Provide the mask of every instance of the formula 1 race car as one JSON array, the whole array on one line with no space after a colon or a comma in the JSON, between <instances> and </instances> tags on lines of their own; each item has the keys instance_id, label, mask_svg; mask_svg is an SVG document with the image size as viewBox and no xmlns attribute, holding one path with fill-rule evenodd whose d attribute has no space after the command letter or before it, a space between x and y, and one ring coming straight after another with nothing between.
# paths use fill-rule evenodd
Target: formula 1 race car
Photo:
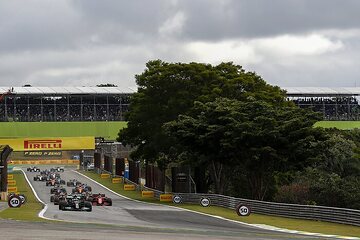
<instances>
[{"instance_id":1,"label":"formula 1 race car","mask_svg":"<svg viewBox=\"0 0 360 240\"><path fill-rule=\"evenodd\" d=\"M63 180L59 178L54 178L56 179L51 179L46 182L46 186L53 186L65 184L65 180Z\"/></svg>"},{"instance_id":2,"label":"formula 1 race car","mask_svg":"<svg viewBox=\"0 0 360 240\"><path fill-rule=\"evenodd\" d=\"M38 175L34 176L33 180L34 178L34 181L46 181L48 177L49 176L45 175L41 174L42 175Z\"/></svg>"},{"instance_id":3,"label":"formula 1 race car","mask_svg":"<svg viewBox=\"0 0 360 240\"><path fill-rule=\"evenodd\" d=\"M69 180L66 185L69 187L75 187L81 184L82 183L78 181L75 179L71 179L73 180Z\"/></svg>"},{"instance_id":4,"label":"formula 1 race car","mask_svg":"<svg viewBox=\"0 0 360 240\"><path fill-rule=\"evenodd\" d=\"M100 194L93 194L88 197L87 200L91 202L93 206L112 206L112 199L108 197L104 196L106 195L104 194L98 193Z\"/></svg>"},{"instance_id":5,"label":"formula 1 race car","mask_svg":"<svg viewBox=\"0 0 360 240\"><path fill-rule=\"evenodd\" d=\"M65 200L67 195L67 193L65 192L55 192L53 196L52 194L50 197L50 202L53 202L55 206L56 205L59 205L59 203L61 200Z\"/></svg>"},{"instance_id":6,"label":"formula 1 race car","mask_svg":"<svg viewBox=\"0 0 360 240\"><path fill-rule=\"evenodd\" d=\"M50 194L55 194L57 192L62 192L66 193L66 189L60 186L56 186L50 189Z\"/></svg>"},{"instance_id":7,"label":"formula 1 race car","mask_svg":"<svg viewBox=\"0 0 360 240\"><path fill-rule=\"evenodd\" d=\"M27 171L32 172L40 172L40 169L35 166L31 166L33 167L29 167L28 166Z\"/></svg>"},{"instance_id":8,"label":"formula 1 race car","mask_svg":"<svg viewBox=\"0 0 360 240\"><path fill-rule=\"evenodd\" d=\"M86 211L91 212L92 210L92 206L91 202L87 201L83 198L79 197L76 195L69 195L63 200L59 201L59 210L63 210L63 211L67 210L72 211Z\"/></svg>"},{"instance_id":9,"label":"formula 1 race car","mask_svg":"<svg viewBox=\"0 0 360 240\"><path fill-rule=\"evenodd\" d=\"M72 189L72 193L80 193L91 192L92 188L91 187L86 185L87 184L83 184L79 185Z\"/></svg>"},{"instance_id":10,"label":"formula 1 race car","mask_svg":"<svg viewBox=\"0 0 360 240\"><path fill-rule=\"evenodd\" d=\"M56 168L51 168L50 171L53 172L64 172L64 167L54 167Z\"/></svg>"}]
</instances>

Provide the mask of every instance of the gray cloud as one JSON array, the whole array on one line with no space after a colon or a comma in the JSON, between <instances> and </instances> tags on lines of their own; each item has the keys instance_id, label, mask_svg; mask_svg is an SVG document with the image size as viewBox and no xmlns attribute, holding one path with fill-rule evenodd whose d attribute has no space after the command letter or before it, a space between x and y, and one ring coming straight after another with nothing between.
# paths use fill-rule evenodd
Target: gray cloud
<instances>
[{"instance_id":1,"label":"gray cloud","mask_svg":"<svg viewBox=\"0 0 360 240\"><path fill-rule=\"evenodd\" d=\"M111 82L123 86L135 86L134 75L142 72L148 60L159 58L168 61L197 61L215 63L223 61L232 61L260 74L270 83L285 86L353 86L359 75L356 64L360 55L360 16L358 12L360 1L356 0L339 1L335 0L170 0L142 0L130 1L108 0L67 0L59 1L37 0L13 0L0 2L0 86L21 85L27 83L39 86L74 85L94 85L106 82Z\"/></svg>"}]
</instances>

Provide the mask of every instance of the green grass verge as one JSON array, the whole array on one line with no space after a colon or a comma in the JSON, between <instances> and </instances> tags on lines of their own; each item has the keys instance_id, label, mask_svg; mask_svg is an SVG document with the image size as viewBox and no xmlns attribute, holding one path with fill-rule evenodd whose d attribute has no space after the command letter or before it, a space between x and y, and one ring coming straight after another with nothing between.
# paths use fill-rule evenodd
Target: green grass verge
<instances>
[{"instance_id":1,"label":"green grass verge","mask_svg":"<svg viewBox=\"0 0 360 240\"><path fill-rule=\"evenodd\" d=\"M42 203L38 202L34 195L23 174L21 171L15 171L12 173L14 176L14 180L16 180L16 185L18 189L18 192L23 194L27 197L27 202L19 208L8 208L0 212L0 218L19 220L32 221L46 221L38 217L38 213L42 210Z\"/></svg>"},{"instance_id":2,"label":"green grass verge","mask_svg":"<svg viewBox=\"0 0 360 240\"><path fill-rule=\"evenodd\" d=\"M121 121L104 121L100 122L2 122L0 125L0 138L8 138L37 137L73 137L86 136L103 137L107 139L116 139L118 134L119 130L127 126L127 122Z\"/></svg>"},{"instance_id":3,"label":"green grass verge","mask_svg":"<svg viewBox=\"0 0 360 240\"><path fill-rule=\"evenodd\" d=\"M257 214L252 214L247 217L240 217L232 210L220 207L212 206L205 208L199 205L189 204L180 204L175 206L187 209L203 213L219 216L230 219L252 224L264 224L287 229L302 231L336 235L345 236L349 236L360 237L360 227L317 221L307 220L303 220L281 217ZM92 172L80 171L82 173L112 190L124 196L134 199L149 202L169 205L174 206L174 204L161 202L155 199L142 198L139 191L123 191L123 184L113 184L110 179L101 179L99 174Z\"/></svg>"},{"instance_id":4,"label":"green grass verge","mask_svg":"<svg viewBox=\"0 0 360 240\"><path fill-rule=\"evenodd\" d=\"M332 128L336 128L344 130L347 130L356 128L360 128L360 121L320 121L314 124L315 127Z\"/></svg>"}]
</instances>

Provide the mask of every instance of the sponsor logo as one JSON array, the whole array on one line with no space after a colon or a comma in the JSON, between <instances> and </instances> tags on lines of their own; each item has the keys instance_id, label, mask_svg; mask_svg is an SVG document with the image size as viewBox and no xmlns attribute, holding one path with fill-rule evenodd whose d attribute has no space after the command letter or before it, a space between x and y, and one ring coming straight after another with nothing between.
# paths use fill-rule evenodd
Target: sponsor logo
<instances>
[{"instance_id":1,"label":"sponsor logo","mask_svg":"<svg viewBox=\"0 0 360 240\"><path fill-rule=\"evenodd\" d=\"M55 140L24 140L24 149L61 149L62 147L62 141L61 139L57 139Z\"/></svg>"}]
</instances>

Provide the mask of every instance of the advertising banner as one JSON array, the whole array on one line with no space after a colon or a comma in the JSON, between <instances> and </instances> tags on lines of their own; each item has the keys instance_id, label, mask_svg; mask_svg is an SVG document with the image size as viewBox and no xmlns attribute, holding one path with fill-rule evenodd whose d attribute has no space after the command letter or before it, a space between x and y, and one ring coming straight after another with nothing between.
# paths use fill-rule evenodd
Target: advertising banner
<instances>
[{"instance_id":1,"label":"advertising banner","mask_svg":"<svg viewBox=\"0 0 360 240\"><path fill-rule=\"evenodd\" d=\"M60 137L58 138L22 138L4 139L0 139L0 145L9 145L15 151L23 151L30 155L31 154L52 154L52 155L56 154L60 151L73 150L91 150L95 149L95 137ZM47 151L45 152L39 152L41 151Z\"/></svg>"}]
</instances>

